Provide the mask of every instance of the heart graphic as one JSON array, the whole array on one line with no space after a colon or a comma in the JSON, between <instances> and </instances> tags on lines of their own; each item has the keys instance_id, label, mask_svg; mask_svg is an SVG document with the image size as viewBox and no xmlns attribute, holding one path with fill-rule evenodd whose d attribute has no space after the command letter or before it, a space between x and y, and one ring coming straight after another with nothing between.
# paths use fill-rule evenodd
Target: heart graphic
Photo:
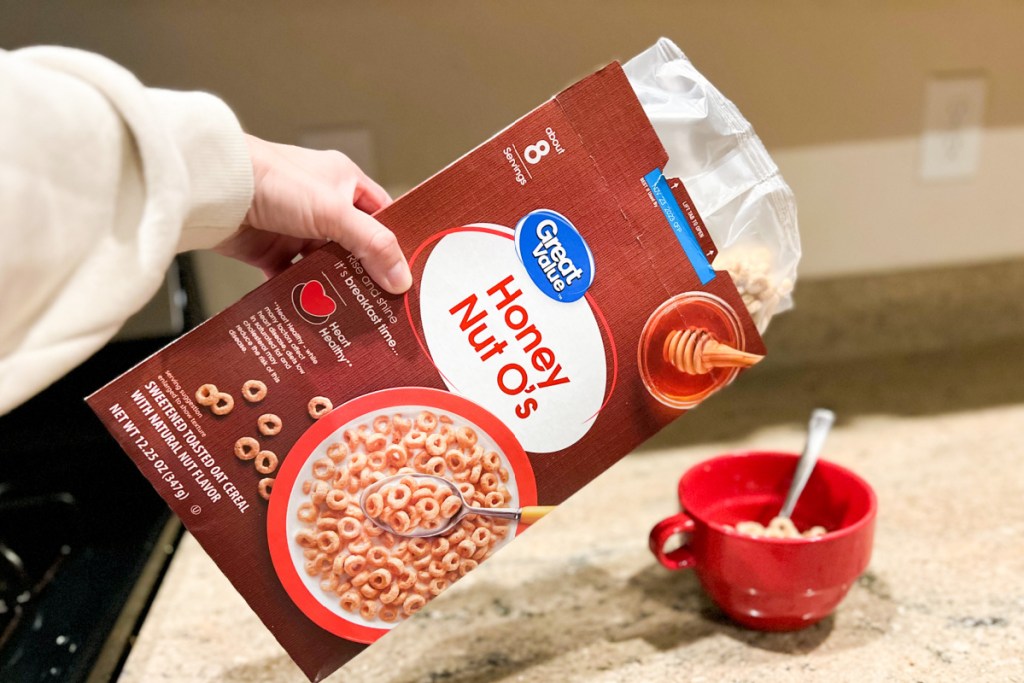
<instances>
[{"instance_id":1,"label":"heart graphic","mask_svg":"<svg viewBox=\"0 0 1024 683\"><path fill-rule=\"evenodd\" d=\"M327 295L321 282L317 280L313 280L306 283L303 287L300 296L300 303L303 310L313 316L327 317L334 313L336 309L336 302Z\"/></svg>"}]
</instances>

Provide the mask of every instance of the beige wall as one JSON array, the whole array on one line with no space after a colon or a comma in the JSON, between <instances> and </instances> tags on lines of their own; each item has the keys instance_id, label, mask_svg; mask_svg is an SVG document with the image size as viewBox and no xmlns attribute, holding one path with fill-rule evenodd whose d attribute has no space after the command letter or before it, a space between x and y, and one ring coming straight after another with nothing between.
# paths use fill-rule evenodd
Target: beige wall
<instances>
[{"instance_id":1,"label":"beige wall","mask_svg":"<svg viewBox=\"0 0 1024 683\"><path fill-rule=\"evenodd\" d=\"M1024 169L1024 1L1012 0L813 2L508 2L169 2L24 3L0 0L0 45L10 48L32 43L62 43L97 50L131 67L147 84L208 89L228 99L252 133L292 142L306 129L328 126L364 126L374 133L379 178L390 188L407 189L569 83L612 58L628 58L664 34L674 38L698 65L743 110L772 151L797 195L806 250L802 274L813 276L1024 256L1024 192L1019 191ZM980 70L990 81L980 170L974 179L934 184L920 181L917 166L925 81L932 72ZM215 268L217 277L246 287L257 278ZM237 297L236 290L218 292L219 304Z\"/></svg>"}]
</instances>

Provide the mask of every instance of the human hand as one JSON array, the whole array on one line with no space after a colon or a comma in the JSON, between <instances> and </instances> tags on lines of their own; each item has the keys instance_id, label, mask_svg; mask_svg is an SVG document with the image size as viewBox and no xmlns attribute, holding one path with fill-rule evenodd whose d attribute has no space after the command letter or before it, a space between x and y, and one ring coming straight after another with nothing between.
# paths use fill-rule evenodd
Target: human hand
<instances>
[{"instance_id":1,"label":"human hand","mask_svg":"<svg viewBox=\"0 0 1024 683\"><path fill-rule=\"evenodd\" d=\"M254 173L254 197L250 208L239 230L215 247L215 251L259 268L270 278L289 266L297 255L305 255L329 241L336 242L359 258L373 279L390 293L399 294L407 290L412 280L408 265L394 234L370 215L391 203L389 195L345 155L334 151L316 151L293 146L272 143L247 135Z\"/></svg>"}]
</instances>

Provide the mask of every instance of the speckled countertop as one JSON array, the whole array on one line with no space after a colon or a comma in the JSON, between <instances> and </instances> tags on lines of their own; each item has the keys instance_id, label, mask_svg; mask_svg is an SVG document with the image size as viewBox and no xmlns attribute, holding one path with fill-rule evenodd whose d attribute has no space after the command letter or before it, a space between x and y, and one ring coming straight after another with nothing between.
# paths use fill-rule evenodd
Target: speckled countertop
<instances>
[{"instance_id":1,"label":"speckled countertop","mask_svg":"<svg viewBox=\"0 0 1024 683\"><path fill-rule=\"evenodd\" d=\"M1024 448L1020 436L1024 418L1024 343L1015 340L961 350L806 368L760 367L619 463L513 544L328 680L338 682L413 683L734 681L1024 681ZM873 484L881 500L873 562L834 615L802 633L771 634L748 631L730 624L703 595L692 573L664 571L645 548L649 527L676 510L675 479L692 464L721 452L752 448L799 450L809 409L819 404L833 407L841 418L826 447L826 456L857 471ZM302 681L300 672L196 543L185 537L123 671L121 681Z\"/></svg>"}]
</instances>

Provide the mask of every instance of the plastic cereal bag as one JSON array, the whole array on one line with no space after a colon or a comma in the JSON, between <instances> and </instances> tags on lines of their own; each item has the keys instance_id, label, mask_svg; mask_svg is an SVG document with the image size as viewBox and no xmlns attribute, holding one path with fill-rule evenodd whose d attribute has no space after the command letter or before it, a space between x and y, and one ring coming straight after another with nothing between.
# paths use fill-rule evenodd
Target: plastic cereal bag
<instances>
[{"instance_id":1,"label":"plastic cereal bag","mask_svg":"<svg viewBox=\"0 0 1024 683\"><path fill-rule=\"evenodd\" d=\"M672 41L664 38L629 61L623 68L670 158L664 174L681 178L720 250L713 266L730 273L760 332L764 331L773 316L792 307L792 293L801 252L794 195L750 125L734 105L700 73Z\"/></svg>"}]
</instances>

